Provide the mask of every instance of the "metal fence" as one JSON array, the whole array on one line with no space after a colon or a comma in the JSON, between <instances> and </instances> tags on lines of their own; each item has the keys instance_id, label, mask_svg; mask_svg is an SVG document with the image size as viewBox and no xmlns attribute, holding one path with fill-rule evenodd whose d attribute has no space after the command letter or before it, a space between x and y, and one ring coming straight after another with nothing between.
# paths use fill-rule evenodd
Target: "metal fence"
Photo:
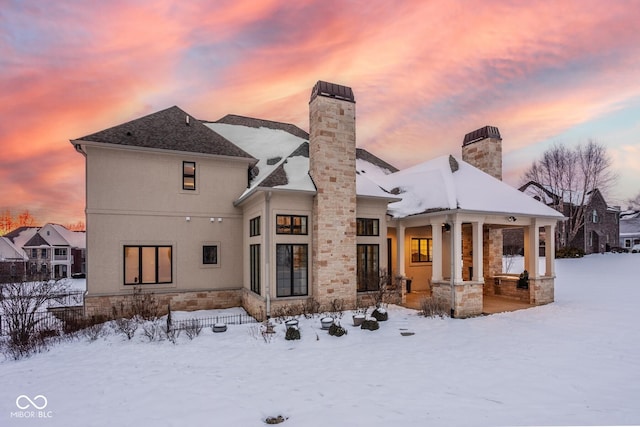
<instances>
[{"instance_id":1,"label":"metal fence","mask_svg":"<svg viewBox=\"0 0 640 427\"><path fill-rule=\"evenodd\" d=\"M179 320L172 320L171 325L174 330L181 330L190 326L194 321L198 321L200 326L205 327L213 327L213 325L223 323L229 325L236 325L257 323L261 323L254 318L246 314L239 314L235 315L215 316L194 318Z\"/></svg>"},{"instance_id":2,"label":"metal fence","mask_svg":"<svg viewBox=\"0 0 640 427\"><path fill-rule=\"evenodd\" d=\"M34 331L40 333L51 331L66 332L77 327L76 325L81 325L84 319L84 317L81 309L73 308L60 308L49 311L38 311L31 313L19 313L14 316L5 314L0 316L0 336L4 335L8 335L10 330L12 321L17 320L22 324L31 322L34 326Z\"/></svg>"}]
</instances>

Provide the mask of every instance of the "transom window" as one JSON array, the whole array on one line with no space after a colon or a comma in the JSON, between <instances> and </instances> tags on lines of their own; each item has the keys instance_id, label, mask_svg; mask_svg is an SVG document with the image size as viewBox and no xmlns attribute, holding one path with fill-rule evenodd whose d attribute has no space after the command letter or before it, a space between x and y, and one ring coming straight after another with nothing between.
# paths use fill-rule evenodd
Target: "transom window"
<instances>
[{"instance_id":1,"label":"transom window","mask_svg":"<svg viewBox=\"0 0 640 427\"><path fill-rule=\"evenodd\" d=\"M411 243L411 262L415 263L426 262L432 262L432 238L412 238Z\"/></svg>"},{"instance_id":2,"label":"transom window","mask_svg":"<svg viewBox=\"0 0 640 427\"><path fill-rule=\"evenodd\" d=\"M191 162L183 161L183 190L196 190L196 162Z\"/></svg>"},{"instance_id":3,"label":"transom window","mask_svg":"<svg viewBox=\"0 0 640 427\"><path fill-rule=\"evenodd\" d=\"M276 258L277 256L276 269L277 297L300 296L308 295L308 245L304 244L276 244Z\"/></svg>"},{"instance_id":4,"label":"transom window","mask_svg":"<svg viewBox=\"0 0 640 427\"><path fill-rule=\"evenodd\" d=\"M357 236L379 236L379 219L363 218L357 218Z\"/></svg>"},{"instance_id":5,"label":"transom window","mask_svg":"<svg viewBox=\"0 0 640 427\"><path fill-rule=\"evenodd\" d=\"M250 237L257 236L261 235L260 234L260 216L259 216L250 220Z\"/></svg>"},{"instance_id":6,"label":"transom window","mask_svg":"<svg viewBox=\"0 0 640 427\"><path fill-rule=\"evenodd\" d=\"M360 292L379 290L379 245L373 244L357 244L357 290Z\"/></svg>"},{"instance_id":7,"label":"transom window","mask_svg":"<svg viewBox=\"0 0 640 427\"><path fill-rule=\"evenodd\" d=\"M307 227L307 216L287 215L276 215L276 234L293 234L304 235L308 234Z\"/></svg>"},{"instance_id":8,"label":"transom window","mask_svg":"<svg viewBox=\"0 0 640 427\"><path fill-rule=\"evenodd\" d=\"M124 279L125 285L150 284L172 283L172 246L124 246Z\"/></svg>"},{"instance_id":9,"label":"transom window","mask_svg":"<svg viewBox=\"0 0 640 427\"><path fill-rule=\"evenodd\" d=\"M203 245L203 259L202 263L206 265L219 265L218 256L218 245Z\"/></svg>"}]
</instances>

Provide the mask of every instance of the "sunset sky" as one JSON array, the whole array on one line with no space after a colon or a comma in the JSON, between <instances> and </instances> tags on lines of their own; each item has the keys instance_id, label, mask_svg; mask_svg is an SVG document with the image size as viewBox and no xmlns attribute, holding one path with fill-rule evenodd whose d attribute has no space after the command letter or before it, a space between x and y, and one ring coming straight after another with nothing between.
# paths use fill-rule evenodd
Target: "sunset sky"
<instances>
[{"instance_id":1,"label":"sunset sky","mask_svg":"<svg viewBox=\"0 0 640 427\"><path fill-rule=\"evenodd\" d=\"M0 0L0 210L11 209L15 214L28 208L39 223L56 222L66 224L84 220L84 160L68 141L176 104L200 119L215 120L229 113L293 123L308 131L308 102L311 89L318 79L353 87L356 99L358 145L402 168L448 153L459 155L464 134L487 124L499 127L503 138L505 180L516 187L525 168L554 142L573 145L591 138L607 146L620 180L608 200L619 204L640 192L640 1L350 1L253 0L207 1L80 1Z\"/></svg>"}]
</instances>

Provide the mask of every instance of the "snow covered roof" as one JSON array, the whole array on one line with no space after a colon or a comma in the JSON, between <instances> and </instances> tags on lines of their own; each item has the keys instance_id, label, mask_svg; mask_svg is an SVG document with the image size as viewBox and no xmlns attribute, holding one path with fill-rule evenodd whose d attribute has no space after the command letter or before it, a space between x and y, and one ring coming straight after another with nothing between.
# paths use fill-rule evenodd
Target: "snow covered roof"
<instances>
[{"instance_id":1,"label":"snow covered roof","mask_svg":"<svg viewBox=\"0 0 640 427\"><path fill-rule=\"evenodd\" d=\"M24 250L14 244L9 238L5 237L0 237L0 261L4 261L8 260L15 261L28 261L29 257L25 254Z\"/></svg>"},{"instance_id":2,"label":"snow covered roof","mask_svg":"<svg viewBox=\"0 0 640 427\"><path fill-rule=\"evenodd\" d=\"M31 227L23 226L11 231L4 236L10 239L17 248L23 248L29 240L31 240L38 231L40 227Z\"/></svg>"},{"instance_id":3,"label":"snow covered roof","mask_svg":"<svg viewBox=\"0 0 640 427\"><path fill-rule=\"evenodd\" d=\"M309 174L309 160L308 135L296 127L287 127L282 123L237 116L226 116L218 122L203 122L206 126L233 143L258 160L253 170L254 174L250 185L240 197L241 201L258 188L267 187L277 189L310 192L315 193L316 188ZM357 149L356 170L356 192L358 196L389 198L394 198L380 188L369 176L382 176L397 170L397 169L363 149Z\"/></svg>"},{"instance_id":4,"label":"snow covered roof","mask_svg":"<svg viewBox=\"0 0 640 427\"><path fill-rule=\"evenodd\" d=\"M620 235L621 237L640 235L640 217L636 217L634 218L627 218L621 219L619 223L620 231Z\"/></svg>"},{"instance_id":5,"label":"snow covered roof","mask_svg":"<svg viewBox=\"0 0 640 427\"><path fill-rule=\"evenodd\" d=\"M47 224L42 227L21 227L6 235L16 248L33 247L67 246L82 249L86 248L86 233L82 231L72 231L61 225L57 224Z\"/></svg>"},{"instance_id":6,"label":"snow covered roof","mask_svg":"<svg viewBox=\"0 0 640 427\"><path fill-rule=\"evenodd\" d=\"M380 177L375 181L387 191L403 199L389 204L389 213L393 216L399 218L428 212L458 209L468 211L511 214L558 218L564 217L560 213L503 182L487 174L467 163L452 156L442 156L404 170Z\"/></svg>"}]
</instances>

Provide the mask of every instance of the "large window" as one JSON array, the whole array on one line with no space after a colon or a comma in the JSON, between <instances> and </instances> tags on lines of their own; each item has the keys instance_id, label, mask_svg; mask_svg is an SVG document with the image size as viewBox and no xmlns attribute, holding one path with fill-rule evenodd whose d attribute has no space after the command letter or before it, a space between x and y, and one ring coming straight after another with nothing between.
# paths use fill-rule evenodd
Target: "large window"
<instances>
[{"instance_id":1,"label":"large window","mask_svg":"<svg viewBox=\"0 0 640 427\"><path fill-rule=\"evenodd\" d=\"M277 294L278 297L301 296L308 294L308 246L305 244L276 244L276 250L277 264L276 268Z\"/></svg>"},{"instance_id":2,"label":"large window","mask_svg":"<svg viewBox=\"0 0 640 427\"><path fill-rule=\"evenodd\" d=\"M260 234L260 216L259 216L250 220L250 234L249 232L250 237L257 236L261 235Z\"/></svg>"},{"instance_id":3,"label":"large window","mask_svg":"<svg viewBox=\"0 0 640 427\"><path fill-rule=\"evenodd\" d=\"M250 247L250 281L251 291L255 292L256 294L260 294L260 244L251 244Z\"/></svg>"},{"instance_id":4,"label":"large window","mask_svg":"<svg viewBox=\"0 0 640 427\"><path fill-rule=\"evenodd\" d=\"M375 244L357 244L357 289L359 292L370 291L374 291L379 289L379 245Z\"/></svg>"},{"instance_id":5,"label":"large window","mask_svg":"<svg viewBox=\"0 0 640 427\"><path fill-rule=\"evenodd\" d=\"M150 284L172 283L172 246L124 246L124 285Z\"/></svg>"},{"instance_id":6,"label":"large window","mask_svg":"<svg viewBox=\"0 0 640 427\"><path fill-rule=\"evenodd\" d=\"M308 234L307 229L307 216L285 215L277 215L276 218L277 226L276 230L277 234L293 234L304 235Z\"/></svg>"},{"instance_id":7,"label":"large window","mask_svg":"<svg viewBox=\"0 0 640 427\"><path fill-rule=\"evenodd\" d=\"M411 263L432 262L432 238L412 238L411 243Z\"/></svg>"},{"instance_id":8,"label":"large window","mask_svg":"<svg viewBox=\"0 0 640 427\"><path fill-rule=\"evenodd\" d=\"M219 265L218 254L218 245L203 245L203 259L202 263L206 265Z\"/></svg>"},{"instance_id":9,"label":"large window","mask_svg":"<svg viewBox=\"0 0 640 427\"><path fill-rule=\"evenodd\" d=\"M379 236L379 219L361 218L357 218L357 236Z\"/></svg>"},{"instance_id":10,"label":"large window","mask_svg":"<svg viewBox=\"0 0 640 427\"><path fill-rule=\"evenodd\" d=\"M183 190L196 190L196 162L191 162L183 161Z\"/></svg>"}]
</instances>

